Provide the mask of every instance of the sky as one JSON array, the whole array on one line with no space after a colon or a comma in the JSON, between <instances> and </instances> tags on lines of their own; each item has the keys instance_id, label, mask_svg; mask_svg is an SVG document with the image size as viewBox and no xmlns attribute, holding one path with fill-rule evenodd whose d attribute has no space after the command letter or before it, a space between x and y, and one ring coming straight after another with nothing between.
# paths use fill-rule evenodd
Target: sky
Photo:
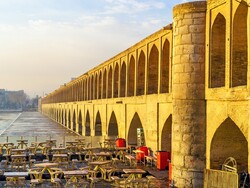
<instances>
[{"instance_id":1,"label":"sky","mask_svg":"<svg viewBox=\"0 0 250 188\"><path fill-rule=\"evenodd\" d=\"M172 23L172 9L176 5L187 1L185 0L0 0L0 84L0 88L13 91L18 90L23 90L31 97L40 96L42 97L58 88L65 83L70 82L71 78L77 77L121 52L165 26Z\"/></svg>"}]
</instances>

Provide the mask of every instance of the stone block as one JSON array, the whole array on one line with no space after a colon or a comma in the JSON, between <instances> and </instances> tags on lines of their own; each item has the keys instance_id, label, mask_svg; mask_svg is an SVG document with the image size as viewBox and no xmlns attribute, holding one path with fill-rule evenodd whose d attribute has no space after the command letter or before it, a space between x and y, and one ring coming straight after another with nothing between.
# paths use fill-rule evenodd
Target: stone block
<instances>
[{"instance_id":1,"label":"stone block","mask_svg":"<svg viewBox=\"0 0 250 188\"><path fill-rule=\"evenodd\" d=\"M190 44L188 44L190 45L187 44L183 45L183 54L194 54L194 45Z\"/></svg>"},{"instance_id":2,"label":"stone block","mask_svg":"<svg viewBox=\"0 0 250 188\"><path fill-rule=\"evenodd\" d=\"M183 26L179 27L179 30L178 34L188 34L189 33L189 29L188 25Z\"/></svg>"},{"instance_id":3,"label":"stone block","mask_svg":"<svg viewBox=\"0 0 250 188\"><path fill-rule=\"evenodd\" d=\"M182 39L181 44L191 44L192 42L192 36L189 32L189 34L184 34L182 35Z\"/></svg>"}]
</instances>

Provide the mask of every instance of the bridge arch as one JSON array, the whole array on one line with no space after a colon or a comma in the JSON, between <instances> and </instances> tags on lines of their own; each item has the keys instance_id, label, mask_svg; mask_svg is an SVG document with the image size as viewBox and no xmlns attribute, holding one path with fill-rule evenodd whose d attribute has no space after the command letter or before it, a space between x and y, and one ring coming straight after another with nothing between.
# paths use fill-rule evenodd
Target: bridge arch
<instances>
[{"instance_id":1,"label":"bridge arch","mask_svg":"<svg viewBox=\"0 0 250 188\"><path fill-rule=\"evenodd\" d=\"M128 86L127 93L128 91L128 96L134 96L135 82L135 59L133 55L130 58L129 64L128 79Z\"/></svg>"},{"instance_id":2,"label":"bridge arch","mask_svg":"<svg viewBox=\"0 0 250 188\"><path fill-rule=\"evenodd\" d=\"M82 127L83 129L82 124L82 114L80 109L78 119L78 132L81 136L82 134Z\"/></svg>"},{"instance_id":3,"label":"bridge arch","mask_svg":"<svg viewBox=\"0 0 250 188\"><path fill-rule=\"evenodd\" d=\"M114 73L114 86L113 93L113 97L116 98L118 97L119 89L118 91L119 85L119 67L118 63L115 64Z\"/></svg>"},{"instance_id":4,"label":"bridge arch","mask_svg":"<svg viewBox=\"0 0 250 188\"><path fill-rule=\"evenodd\" d=\"M133 117L130 124L128 134L128 144L131 145L146 145L146 144L145 140L146 141L142 123L141 122L140 118L137 112L136 112ZM140 138L143 140L139 141L142 143L139 143L137 137L138 139L137 132L138 134L138 129L140 129L142 131L141 134L142 137Z\"/></svg>"},{"instance_id":5,"label":"bridge arch","mask_svg":"<svg viewBox=\"0 0 250 188\"><path fill-rule=\"evenodd\" d=\"M108 78L108 90L107 94L108 94L107 98L112 98L112 85L113 87L112 80L112 68L110 65L109 69Z\"/></svg>"},{"instance_id":6,"label":"bridge arch","mask_svg":"<svg viewBox=\"0 0 250 188\"><path fill-rule=\"evenodd\" d=\"M125 97L126 87L126 64L123 60L120 73L120 97Z\"/></svg>"},{"instance_id":7,"label":"bridge arch","mask_svg":"<svg viewBox=\"0 0 250 188\"><path fill-rule=\"evenodd\" d=\"M103 86L102 81L102 72L100 71L98 78L99 78L98 81L99 79L98 84L98 99L101 99L102 97L102 84Z\"/></svg>"},{"instance_id":8,"label":"bridge arch","mask_svg":"<svg viewBox=\"0 0 250 188\"><path fill-rule=\"evenodd\" d=\"M71 118L70 109L68 112L68 128L71 129Z\"/></svg>"},{"instance_id":9,"label":"bridge arch","mask_svg":"<svg viewBox=\"0 0 250 188\"><path fill-rule=\"evenodd\" d=\"M170 42L166 39L163 45L162 54L161 71L161 82L160 93L169 93L170 73Z\"/></svg>"},{"instance_id":10,"label":"bridge arch","mask_svg":"<svg viewBox=\"0 0 250 188\"><path fill-rule=\"evenodd\" d=\"M89 111L87 111L85 121L85 136L91 136L90 121L90 116Z\"/></svg>"},{"instance_id":11,"label":"bridge arch","mask_svg":"<svg viewBox=\"0 0 250 188\"><path fill-rule=\"evenodd\" d=\"M155 44L151 48L149 56L148 69L147 84L148 82L147 94L157 94L158 92L158 76L159 58L159 52Z\"/></svg>"},{"instance_id":12,"label":"bridge arch","mask_svg":"<svg viewBox=\"0 0 250 188\"><path fill-rule=\"evenodd\" d=\"M72 121L73 127L73 131L76 131L76 114L74 109L73 113L73 117Z\"/></svg>"},{"instance_id":13,"label":"bridge arch","mask_svg":"<svg viewBox=\"0 0 250 188\"><path fill-rule=\"evenodd\" d=\"M103 83L102 98L106 99L107 97L107 72L106 67L104 70L102 83Z\"/></svg>"},{"instance_id":14,"label":"bridge arch","mask_svg":"<svg viewBox=\"0 0 250 188\"><path fill-rule=\"evenodd\" d=\"M145 91L145 62L146 58L145 57L145 53L142 51L141 50L138 62L137 71L137 93L136 91L137 96L144 95Z\"/></svg>"},{"instance_id":15,"label":"bridge arch","mask_svg":"<svg viewBox=\"0 0 250 188\"><path fill-rule=\"evenodd\" d=\"M249 23L248 20L248 6L246 2L242 1L239 5L234 16L233 21L233 31L232 42L233 40L232 47L232 52L231 79L231 86L233 87L247 85L247 78L248 58L248 38L247 34L248 34L247 28Z\"/></svg>"},{"instance_id":16,"label":"bridge arch","mask_svg":"<svg viewBox=\"0 0 250 188\"><path fill-rule=\"evenodd\" d=\"M161 140L161 146L160 148L161 150L171 152L172 144L172 115L170 115L166 120L163 127L161 135L162 135Z\"/></svg>"},{"instance_id":17,"label":"bridge arch","mask_svg":"<svg viewBox=\"0 0 250 188\"><path fill-rule=\"evenodd\" d=\"M227 118L219 127L214 134L211 142L210 155L210 168L213 169L220 169L219 165L223 163L226 158L231 157L235 158L238 164L238 170L240 171L247 170L248 168L248 143L245 136L244 135L239 128L231 118Z\"/></svg>"},{"instance_id":18,"label":"bridge arch","mask_svg":"<svg viewBox=\"0 0 250 188\"><path fill-rule=\"evenodd\" d=\"M101 118L99 110L96 115L95 126L95 136L102 136L102 123Z\"/></svg>"},{"instance_id":19,"label":"bridge arch","mask_svg":"<svg viewBox=\"0 0 250 188\"><path fill-rule=\"evenodd\" d=\"M216 16L216 17L214 22L212 26L211 47L211 53L210 64L209 69L210 67L209 76L209 80L210 80L209 84L210 88L223 87L225 86L226 65L226 20L224 16L220 13Z\"/></svg>"},{"instance_id":20,"label":"bridge arch","mask_svg":"<svg viewBox=\"0 0 250 188\"><path fill-rule=\"evenodd\" d=\"M118 125L116 116L114 112L114 110L111 114L109 121L108 128L108 136L116 136L120 135L118 133Z\"/></svg>"}]
</instances>

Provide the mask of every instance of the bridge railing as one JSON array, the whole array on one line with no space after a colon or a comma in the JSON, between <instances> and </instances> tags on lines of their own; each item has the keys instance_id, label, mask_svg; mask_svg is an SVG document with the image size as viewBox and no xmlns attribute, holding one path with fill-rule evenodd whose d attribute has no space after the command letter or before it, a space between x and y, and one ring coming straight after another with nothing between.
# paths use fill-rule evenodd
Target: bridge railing
<instances>
[{"instance_id":1,"label":"bridge railing","mask_svg":"<svg viewBox=\"0 0 250 188\"><path fill-rule=\"evenodd\" d=\"M219 187L223 187L238 188L238 174L234 172L222 171L221 170L205 169L204 174L204 188Z\"/></svg>"}]
</instances>

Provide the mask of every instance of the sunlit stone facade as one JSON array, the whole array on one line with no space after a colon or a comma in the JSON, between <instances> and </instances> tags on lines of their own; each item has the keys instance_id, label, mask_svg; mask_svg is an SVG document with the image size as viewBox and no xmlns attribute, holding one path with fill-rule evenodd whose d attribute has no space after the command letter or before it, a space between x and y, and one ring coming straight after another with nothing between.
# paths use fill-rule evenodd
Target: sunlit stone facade
<instances>
[{"instance_id":1,"label":"sunlit stone facade","mask_svg":"<svg viewBox=\"0 0 250 188\"><path fill-rule=\"evenodd\" d=\"M176 187L203 187L203 172L205 168L220 169L220 165L229 156L234 157L238 164L238 170L250 170L248 161L249 115L249 66L248 62L250 37L249 32L249 22L250 18L249 9L250 1L245 0L209 0L180 4L173 8L173 23L166 26L124 51L85 73L71 82L65 84L41 100L41 112L48 116L64 126L84 136L115 136L126 138L127 144L137 144L137 128L142 128L145 136L145 145L154 151L161 150L170 151L173 165L173 181Z\"/></svg>"}]
</instances>

